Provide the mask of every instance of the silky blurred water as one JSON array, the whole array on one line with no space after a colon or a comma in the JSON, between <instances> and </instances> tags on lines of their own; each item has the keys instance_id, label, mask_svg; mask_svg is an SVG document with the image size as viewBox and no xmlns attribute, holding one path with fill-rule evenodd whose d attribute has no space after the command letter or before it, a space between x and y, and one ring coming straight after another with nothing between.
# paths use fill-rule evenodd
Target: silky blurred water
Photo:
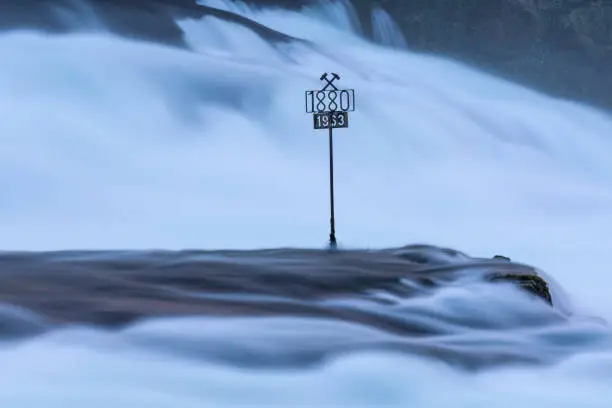
<instances>
[{"instance_id":1,"label":"silky blurred water","mask_svg":"<svg viewBox=\"0 0 612 408\"><path fill-rule=\"evenodd\" d=\"M311 130L312 118L303 112L303 90L318 88L321 72L340 72L342 86L357 89L357 109L350 117L350 129L335 132L337 237L344 248L379 248L422 242L456 248L481 257L500 253L546 270L568 293L578 315L612 318L607 261L612 214L610 117L581 104L555 100L451 61L368 42L359 37L350 10L336 4L296 12L253 8L224 1L204 3L239 13L274 29L313 42L273 45L239 25L210 17L180 22L192 51L116 37L101 31L55 36L26 31L0 34L0 226L0 244L5 250L94 249L323 247L328 229L327 133ZM311 368L271 370L241 367L202 358L197 347L205 347L205 355L223 354L229 348L282 351L282 347L304 348L383 335L363 327L313 319L194 319L145 322L120 332L105 332L92 328L69 328L0 347L0 402L7 407L95 407L310 406L515 407L608 407L611 400L612 356L603 343L553 364L538 367L508 366L473 374L415 354L370 351L335 357L325 364ZM425 299L422 308L445 307L457 315L503 318L530 304L515 292L456 290ZM462 339L475 349L490 346L506 336L519 340L522 331L500 329L480 337L472 330ZM558 340L570 348L592 334L588 328L575 323ZM389 20L379 15L381 42L402 45Z\"/></svg>"}]
</instances>

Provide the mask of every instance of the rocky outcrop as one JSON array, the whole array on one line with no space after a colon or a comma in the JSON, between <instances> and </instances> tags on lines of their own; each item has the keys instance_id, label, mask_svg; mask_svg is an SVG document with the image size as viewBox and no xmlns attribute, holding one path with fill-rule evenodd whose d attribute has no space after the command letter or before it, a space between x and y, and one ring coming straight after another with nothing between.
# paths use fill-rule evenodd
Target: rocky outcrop
<instances>
[{"instance_id":1,"label":"rocky outcrop","mask_svg":"<svg viewBox=\"0 0 612 408\"><path fill-rule=\"evenodd\" d=\"M506 272L495 272L488 275L487 280L494 283L499 282L504 282L511 283L531 294L536 296L547 302L551 306L553 305L552 298L548 284L545 279L538 275L534 268L531 272L524 273ZM510 258L502 255L495 255L492 259L504 262L510 263L512 262Z\"/></svg>"},{"instance_id":2,"label":"rocky outcrop","mask_svg":"<svg viewBox=\"0 0 612 408\"><path fill-rule=\"evenodd\" d=\"M608 75L612 64L612 3L599 0L413 0L375 0L367 1L353 0L367 35L372 35L371 18L372 11L378 7L383 8L397 21L410 48L417 51L447 55L476 65L493 73L560 97L584 101L605 108L612 108L612 75Z\"/></svg>"},{"instance_id":3,"label":"rocky outcrop","mask_svg":"<svg viewBox=\"0 0 612 408\"><path fill-rule=\"evenodd\" d=\"M536 274L494 274L489 278L491 282L507 282L512 283L524 290L544 300L549 304L552 305L552 298L546 281L541 277Z\"/></svg>"},{"instance_id":4,"label":"rocky outcrop","mask_svg":"<svg viewBox=\"0 0 612 408\"><path fill-rule=\"evenodd\" d=\"M511 363L549 363L552 357L538 346L541 335L548 327L558 331L559 324L568 323L571 317L558 308L538 303L541 298L550 304L551 298L545 281L532 267L514 262L507 257L475 258L456 250L426 245L410 245L386 250L338 250L274 249L251 251L195 251L109 252L75 251L40 253L0 253L0 341L16 341L74 325L117 331L147 347L164 344L173 353L189 352L180 340L157 343L155 333L141 332L137 323L153 318L204 317L191 329L181 324L190 345L203 333L198 349L211 351L197 356L243 365L248 354L251 365L297 367L321 363L336 355L365 350L404 352L434 358L466 369L475 370ZM266 331L265 316L274 327L274 321L319 322L323 325L322 333L313 332L311 336L322 336L318 346L305 348L301 342L287 342L283 336L268 339L290 347L259 349L240 334L251 332L246 318ZM522 335L507 337L519 341L514 347L504 342L504 353L498 347L450 341L446 344L439 339L468 338L474 332L480 339L484 331L496 334L515 330ZM516 285L535 295L533 303L526 299L523 307L493 299L505 292L491 293L499 284ZM216 324L243 326L229 350L220 356L213 333ZM461 291L459 296L435 298L443 290L487 282L490 291ZM325 330L331 324L339 324L340 331L352 326L340 343ZM536 332L536 345L526 346L525 337ZM479 310L476 306L491 305L491 311ZM160 338L174 338L169 331ZM556 286L553 295L557 299L560 292ZM206 346L208 339L216 346ZM514 318L504 319L510 313Z\"/></svg>"},{"instance_id":5,"label":"rocky outcrop","mask_svg":"<svg viewBox=\"0 0 612 408\"><path fill-rule=\"evenodd\" d=\"M397 22L408 47L412 50L451 57L476 66L491 73L558 97L585 102L604 109L612 109L612 75L608 75L612 64L612 2L601 0L341 0L350 2L354 8L365 36L375 40L377 36L373 21L382 9ZM316 4L318 0L239 0L258 5L298 8L308 4Z\"/></svg>"},{"instance_id":6,"label":"rocky outcrop","mask_svg":"<svg viewBox=\"0 0 612 408\"><path fill-rule=\"evenodd\" d=\"M338 299L373 299L370 294L377 291L401 298L425 296L446 285L458 283L462 276L478 276L489 282L514 284L551 304L552 300L546 281L531 267L513 262L509 258L497 256L492 259L474 258L455 250L424 245L411 245L398 249L379 251L341 251L333 252L314 250L221 251L213 252L195 251L123 254L115 257L108 253L87 252L14 254L8 253L0 255L0 304L9 304L42 316L44 321L54 324L84 323L110 327L120 327L145 317L200 315L245 316L278 315L343 316L348 319L370 319L374 317L357 313L353 316L342 307L326 306L319 301ZM418 329L411 326L403 330L408 333Z\"/></svg>"},{"instance_id":7,"label":"rocky outcrop","mask_svg":"<svg viewBox=\"0 0 612 408\"><path fill-rule=\"evenodd\" d=\"M62 33L97 30L109 32L125 37L182 47L186 45L183 31L177 23L177 19L190 18L198 19L207 15L244 26L270 41L299 41L297 39L271 29L250 19L223 10L198 5L195 0L86 0L82 1L64 0L45 1L37 0L0 0L0 32L18 29L33 29L56 34Z\"/></svg>"},{"instance_id":8,"label":"rocky outcrop","mask_svg":"<svg viewBox=\"0 0 612 408\"><path fill-rule=\"evenodd\" d=\"M612 109L612 75L608 75L612 64L612 3L599 0L346 0L352 2L365 36L379 40L372 20L387 21L379 18L382 9L394 19L406 40L400 42L415 51L449 56L476 66L495 74L559 97L583 101L599 107ZM66 32L95 27L128 37L180 46L185 46L182 30L176 22L176 18L196 18L209 15L243 25L270 41L296 41L296 39L280 33L246 18L220 10L200 6L193 0L91 0L80 2L68 0L45 1L33 0L0 0L0 30L35 28L49 32ZM298 9L318 0L241 0L258 5Z\"/></svg>"}]
</instances>

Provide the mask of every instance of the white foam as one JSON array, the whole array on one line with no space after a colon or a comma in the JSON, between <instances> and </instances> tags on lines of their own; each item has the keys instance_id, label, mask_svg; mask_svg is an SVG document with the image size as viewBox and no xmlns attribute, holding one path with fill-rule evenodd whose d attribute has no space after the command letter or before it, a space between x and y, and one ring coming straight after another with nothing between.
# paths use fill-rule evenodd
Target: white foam
<instances>
[{"instance_id":1,"label":"white foam","mask_svg":"<svg viewBox=\"0 0 612 408\"><path fill-rule=\"evenodd\" d=\"M534 264L551 273L572 295L576 304L587 312L612 319L612 304L609 299L608 236L612 226L611 151L612 120L584 106L549 98L448 61L369 45L337 20L316 20L316 12L304 16L280 11L243 10L239 11L278 30L319 43L315 46L271 47L246 30L211 19L183 24L197 53L99 35L44 36L25 32L0 35L0 217L2 249L121 248L245 248L279 246L320 246L326 242L328 223L327 135L311 130L311 118L303 112L303 90L317 88L321 72L339 71L342 85L357 89L357 111L350 117L351 128L335 133L337 235L344 246L380 247L422 242L451 246L478 255L502 254ZM436 364L397 356L354 356L322 369L296 373L247 372L150 354L109 351L97 343L105 336L94 334L86 340L44 338L2 351L0 400L3 406L199 406L493 406L610 406L610 354L582 355L560 365L541 369L505 369L479 375L467 375Z\"/></svg>"},{"instance_id":2,"label":"white foam","mask_svg":"<svg viewBox=\"0 0 612 408\"><path fill-rule=\"evenodd\" d=\"M517 404L547 407L572 407L576 406L607 407L612 399L609 379L612 374L612 355L598 353L577 356L553 367L541 368L509 368L468 375L443 365L418 358L386 353L362 353L333 360L324 366L306 370L283 370L279 371L240 369L206 363L195 359L170 357L147 351L136 352L121 341L100 335L96 339L77 333L25 343L17 348L0 350L3 363L0 372L3 387L0 393L0 402L5 406L22 406L47 408L88 406L95 407L115 406L119 408L136 406L169 407L191 407L206 406L229 407L323 406L344 407L399 407L466 406L513 407ZM190 328L179 324L165 329L177 333Z\"/></svg>"}]
</instances>

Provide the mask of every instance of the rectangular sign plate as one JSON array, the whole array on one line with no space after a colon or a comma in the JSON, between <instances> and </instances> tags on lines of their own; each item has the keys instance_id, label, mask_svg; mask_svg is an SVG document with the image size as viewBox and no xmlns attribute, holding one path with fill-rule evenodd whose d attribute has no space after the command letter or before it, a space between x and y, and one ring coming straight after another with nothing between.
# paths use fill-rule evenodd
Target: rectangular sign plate
<instances>
[{"instance_id":1,"label":"rectangular sign plate","mask_svg":"<svg viewBox=\"0 0 612 408\"><path fill-rule=\"evenodd\" d=\"M331 117L331 128L348 128L348 112L335 112L331 113L327 112L328 113L317 113L313 114L314 129L326 129L330 128L330 115Z\"/></svg>"}]
</instances>

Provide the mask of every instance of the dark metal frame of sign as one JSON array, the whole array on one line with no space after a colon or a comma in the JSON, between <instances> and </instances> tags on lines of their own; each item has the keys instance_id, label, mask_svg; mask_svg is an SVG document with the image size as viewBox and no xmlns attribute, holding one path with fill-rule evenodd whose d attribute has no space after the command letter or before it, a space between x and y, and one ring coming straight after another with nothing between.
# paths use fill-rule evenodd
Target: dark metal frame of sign
<instances>
[{"instance_id":1,"label":"dark metal frame of sign","mask_svg":"<svg viewBox=\"0 0 612 408\"><path fill-rule=\"evenodd\" d=\"M335 232L334 197L333 162L333 129L342 128L348 128L349 122L348 112L355 111L355 93L353 89L338 89L334 82L341 79L337 73L325 73L319 78L325 85L319 90L307 90L305 93L305 101L306 113L313 113L313 127L315 130L328 129L329 133L329 157L330 179L330 228L329 243L331 248L336 248L337 244Z\"/></svg>"}]
</instances>

